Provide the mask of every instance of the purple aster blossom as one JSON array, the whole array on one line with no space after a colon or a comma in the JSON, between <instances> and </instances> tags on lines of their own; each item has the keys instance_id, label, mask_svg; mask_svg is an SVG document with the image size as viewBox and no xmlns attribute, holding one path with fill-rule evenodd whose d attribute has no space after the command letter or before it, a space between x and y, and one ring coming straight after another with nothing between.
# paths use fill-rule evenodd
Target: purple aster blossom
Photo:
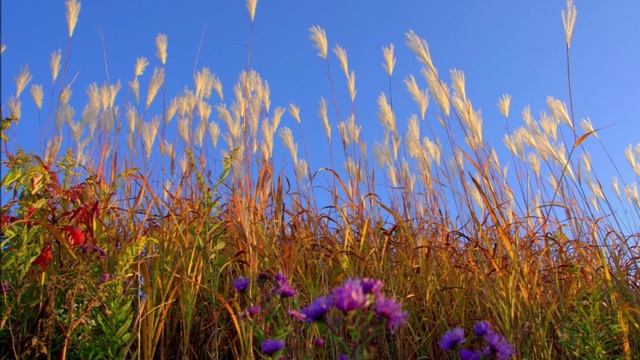
<instances>
[{"instance_id":1,"label":"purple aster blossom","mask_svg":"<svg viewBox=\"0 0 640 360\"><path fill-rule=\"evenodd\" d=\"M343 353L343 354L340 355L339 360L348 360L348 356L347 355Z\"/></svg>"},{"instance_id":2,"label":"purple aster blossom","mask_svg":"<svg viewBox=\"0 0 640 360\"><path fill-rule=\"evenodd\" d=\"M265 339L261 344L261 352L267 356L271 356L280 351L285 347L285 343L283 341L276 339Z\"/></svg>"},{"instance_id":3,"label":"purple aster blossom","mask_svg":"<svg viewBox=\"0 0 640 360\"><path fill-rule=\"evenodd\" d=\"M324 339L320 338L317 338L313 340L313 345L317 347L322 347L326 344L325 343Z\"/></svg>"},{"instance_id":4,"label":"purple aster blossom","mask_svg":"<svg viewBox=\"0 0 640 360\"><path fill-rule=\"evenodd\" d=\"M474 351L469 349L461 349L459 353L460 359L461 360L481 360L482 358L482 353L478 351Z\"/></svg>"},{"instance_id":5,"label":"purple aster blossom","mask_svg":"<svg viewBox=\"0 0 640 360\"><path fill-rule=\"evenodd\" d=\"M389 327L391 333L394 334L398 327L406 323L408 316L406 312L402 311L402 306L397 302L393 299L385 297L381 295L377 298L374 309L375 313L379 316L387 319Z\"/></svg>"},{"instance_id":6,"label":"purple aster blossom","mask_svg":"<svg viewBox=\"0 0 640 360\"><path fill-rule=\"evenodd\" d=\"M287 314L296 320L303 322L303 321L307 321L307 318L305 314L297 310L289 310Z\"/></svg>"},{"instance_id":7,"label":"purple aster blossom","mask_svg":"<svg viewBox=\"0 0 640 360\"><path fill-rule=\"evenodd\" d=\"M497 333L490 330L488 333L484 335L484 340L487 342L488 346L485 350L485 355L489 356L494 354L496 359L503 360L510 359L514 354L513 348L504 337Z\"/></svg>"},{"instance_id":8,"label":"purple aster blossom","mask_svg":"<svg viewBox=\"0 0 640 360\"><path fill-rule=\"evenodd\" d=\"M490 330L491 332L491 327L489 323L488 322L483 320L484 321L478 321L474 326L474 330L475 334L479 337L481 337L488 333Z\"/></svg>"},{"instance_id":9,"label":"purple aster blossom","mask_svg":"<svg viewBox=\"0 0 640 360\"><path fill-rule=\"evenodd\" d=\"M364 293L367 294L371 294L378 295L382 289L384 285L382 281L375 279L368 278L364 278L363 280L362 278L362 288Z\"/></svg>"},{"instance_id":10,"label":"purple aster blossom","mask_svg":"<svg viewBox=\"0 0 640 360\"><path fill-rule=\"evenodd\" d=\"M366 303L366 297L363 291L361 281L357 279L352 279L344 282L342 286L338 287L333 290L333 301L336 308L346 313L360 308Z\"/></svg>"},{"instance_id":11,"label":"purple aster blossom","mask_svg":"<svg viewBox=\"0 0 640 360\"><path fill-rule=\"evenodd\" d=\"M309 322L322 321L325 315L330 309L334 300L329 296L325 296L313 300L311 304L300 310L306 317L306 321Z\"/></svg>"},{"instance_id":12,"label":"purple aster blossom","mask_svg":"<svg viewBox=\"0 0 640 360\"><path fill-rule=\"evenodd\" d=\"M288 279L286 275L282 273L277 273L274 278L276 282L281 283L286 283Z\"/></svg>"},{"instance_id":13,"label":"purple aster blossom","mask_svg":"<svg viewBox=\"0 0 640 360\"><path fill-rule=\"evenodd\" d=\"M450 330L445 333L442 337L438 343L440 348L447 351L453 349L459 345L464 342L464 331L461 327L457 327Z\"/></svg>"},{"instance_id":14,"label":"purple aster blossom","mask_svg":"<svg viewBox=\"0 0 640 360\"><path fill-rule=\"evenodd\" d=\"M233 281L233 286L236 290L237 291L241 293L247 290L248 287L250 283L250 281L248 278L244 277L240 276L242 277L239 277Z\"/></svg>"},{"instance_id":15,"label":"purple aster blossom","mask_svg":"<svg viewBox=\"0 0 640 360\"><path fill-rule=\"evenodd\" d=\"M282 297L287 298L295 296L297 292L289 282L287 276L282 273L277 273L275 276L275 280L279 286L273 291L278 294Z\"/></svg>"},{"instance_id":16,"label":"purple aster blossom","mask_svg":"<svg viewBox=\"0 0 640 360\"><path fill-rule=\"evenodd\" d=\"M296 295L297 291L288 283L287 282L283 282L277 290L277 292L281 297L286 298L292 297Z\"/></svg>"},{"instance_id":17,"label":"purple aster blossom","mask_svg":"<svg viewBox=\"0 0 640 360\"><path fill-rule=\"evenodd\" d=\"M261 312L261 307L258 305L251 305L247 310L247 314L251 317L253 317Z\"/></svg>"}]
</instances>

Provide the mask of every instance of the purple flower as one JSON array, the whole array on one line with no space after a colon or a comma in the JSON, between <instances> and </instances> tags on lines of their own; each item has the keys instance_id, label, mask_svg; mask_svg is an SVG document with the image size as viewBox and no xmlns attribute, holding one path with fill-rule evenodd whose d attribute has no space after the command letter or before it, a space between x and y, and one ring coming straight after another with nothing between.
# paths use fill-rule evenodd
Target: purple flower
<instances>
[{"instance_id":1,"label":"purple flower","mask_svg":"<svg viewBox=\"0 0 640 360\"><path fill-rule=\"evenodd\" d=\"M286 298L292 297L296 295L298 293L297 292L290 284L286 283L282 283L277 291L281 297Z\"/></svg>"},{"instance_id":2,"label":"purple flower","mask_svg":"<svg viewBox=\"0 0 640 360\"><path fill-rule=\"evenodd\" d=\"M344 312L349 312L362 307L366 301L366 297L363 291L361 281L356 279L352 279L344 282L342 286L338 287L333 290L333 301L336 308Z\"/></svg>"},{"instance_id":3,"label":"purple flower","mask_svg":"<svg viewBox=\"0 0 640 360\"><path fill-rule=\"evenodd\" d=\"M99 280L99 284L102 284L110 280L111 278L111 274L107 272L104 272L101 276Z\"/></svg>"},{"instance_id":4,"label":"purple flower","mask_svg":"<svg viewBox=\"0 0 640 360\"><path fill-rule=\"evenodd\" d=\"M459 353L460 359L461 360L481 360L482 358L482 353L478 351L474 351L469 349L461 349Z\"/></svg>"},{"instance_id":5,"label":"purple flower","mask_svg":"<svg viewBox=\"0 0 640 360\"><path fill-rule=\"evenodd\" d=\"M488 343L488 347L485 352L488 356L494 354L496 359L510 359L514 354L513 348L504 337L490 330L488 333L484 335L484 340Z\"/></svg>"},{"instance_id":6,"label":"purple flower","mask_svg":"<svg viewBox=\"0 0 640 360\"><path fill-rule=\"evenodd\" d=\"M265 339L261 344L261 352L267 356L271 356L278 352L284 348L285 344L283 341L276 339Z\"/></svg>"},{"instance_id":7,"label":"purple flower","mask_svg":"<svg viewBox=\"0 0 640 360\"><path fill-rule=\"evenodd\" d=\"M313 340L313 345L317 347L323 347L325 345L325 341L321 338L317 338Z\"/></svg>"},{"instance_id":8,"label":"purple flower","mask_svg":"<svg viewBox=\"0 0 640 360\"><path fill-rule=\"evenodd\" d=\"M339 360L348 360L348 356L347 355L343 353L343 354L340 355Z\"/></svg>"},{"instance_id":9,"label":"purple flower","mask_svg":"<svg viewBox=\"0 0 640 360\"><path fill-rule=\"evenodd\" d=\"M250 281L248 278L244 277L240 276L242 277L239 277L233 281L233 286L236 290L237 291L241 293L247 290L248 287L250 283Z\"/></svg>"},{"instance_id":10,"label":"purple flower","mask_svg":"<svg viewBox=\"0 0 640 360\"><path fill-rule=\"evenodd\" d=\"M251 317L252 317L260 313L261 311L261 307L258 305L251 305L247 310L247 314Z\"/></svg>"},{"instance_id":11,"label":"purple flower","mask_svg":"<svg viewBox=\"0 0 640 360\"><path fill-rule=\"evenodd\" d=\"M286 275L282 273L277 273L275 276L275 278L276 282L280 283L287 282L288 279Z\"/></svg>"},{"instance_id":12,"label":"purple flower","mask_svg":"<svg viewBox=\"0 0 640 360\"><path fill-rule=\"evenodd\" d=\"M478 321L474 326L474 330L475 334L479 337L481 337L488 333L491 329L491 328L490 324L486 321L482 320L484 321Z\"/></svg>"},{"instance_id":13,"label":"purple flower","mask_svg":"<svg viewBox=\"0 0 640 360\"><path fill-rule=\"evenodd\" d=\"M386 318L388 322L390 331L393 335L398 327L403 324L407 321L408 315L406 312L402 311L402 306L397 302L393 299L387 298L381 295L377 299L374 307L375 312L378 316Z\"/></svg>"},{"instance_id":14,"label":"purple flower","mask_svg":"<svg viewBox=\"0 0 640 360\"><path fill-rule=\"evenodd\" d=\"M445 333L440 340L438 344L441 349L446 350L452 350L457 346L464 342L464 331L461 327L457 327L450 330Z\"/></svg>"},{"instance_id":15,"label":"purple flower","mask_svg":"<svg viewBox=\"0 0 640 360\"><path fill-rule=\"evenodd\" d=\"M323 320L325 314L329 311L332 304L333 300L330 296L323 296L325 297L316 298L310 305L300 310L306 317L306 322L312 322L319 321Z\"/></svg>"},{"instance_id":16,"label":"purple flower","mask_svg":"<svg viewBox=\"0 0 640 360\"><path fill-rule=\"evenodd\" d=\"M281 273L277 273L275 276L275 279L279 287L274 291L283 298L287 298L295 296L298 293L288 281L287 276Z\"/></svg>"},{"instance_id":17,"label":"purple flower","mask_svg":"<svg viewBox=\"0 0 640 360\"><path fill-rule=\"evenodd\" d=\"M363 280L362 278L362 288L364 293L367 294L371 294L378 295L382 289L384 285L382 281L375 279L368 278L364 278Z\"/></svg>"}]
</instances>

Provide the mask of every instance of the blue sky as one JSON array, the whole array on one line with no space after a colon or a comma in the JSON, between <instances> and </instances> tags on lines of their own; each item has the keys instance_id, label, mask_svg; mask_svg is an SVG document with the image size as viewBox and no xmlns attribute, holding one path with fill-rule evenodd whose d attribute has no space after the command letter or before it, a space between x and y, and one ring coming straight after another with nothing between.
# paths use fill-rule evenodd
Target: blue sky
<instances>
[{"instance_id":1,"label":"blue sky","mask_svg":"<svg viewBox=\"0 0 640 360\"><path fill-rule=\"evenodd\" d=\"M382 131L376 116L376 97L389 86L382 65L381 47L394 42L398 59L392 87L398 122L402 128L415 106L406 93L402 80L410 73L419 75L419 65L405 45L404 33L411 28L428 41L433 59L442 75L452 68L464 70L467 80L467 93L475 106L482 109L485 126L485 139L501 148L504 120L498 113L496 103L502 93L512 94L512 123L520 124L519 113L524 105L531 104L534 115L544 109L544 101L548 95L567 101L564 36L560 15L565 1L511 1L507 0L463 1L438 0L368 1L334 0L320 1L260 0L256 11L253 66L271 86L272 106L300 105L308 149L324 145L321 124L316 114L319 96L331 97L324 67L309 39L308 28L315 23L325 28L331 48L336 42L348 51L350 66L357 74L357 109L366 140L379 139ZM111 80L120 79L123 85L131 79L135 57L144 56L150 59L146 80L157 61L154 56L154 38L159 33L167 33L169 40L166 86L168 96L173 96L191 83L198 44L205 33L197 67L206 66L221 78L227 96L245 64L249 24L244 1L197 0L153 1L128 0L96 1L84 0L73 40L70 71L79 73L74 86L74 99L79 110L86 100L84 90L89 83L106 81L103 53L99 32L103 33ZM596 128L608 127L599 134L605 146L624 168L623 150L630 143L640 142L640 25L640 2L633 0L614 1L577 1L578 15L572 50L576 118L590 117ZM8 47L2 58L2 102L6 101L14 89L13 78L24 64L29 64L34 76L32 83L51 84L48 63L51 52L66 45L66 27L63 1L5 0L2 4L2 43ZM28 117L36 112L25 91L22 123L15 133L17 142L26 147L33 146L38 123ZM347 100L346 84L337 63L332 57L339 98ZM593 150L594 167L612 171L598 147ZM326 166L324 155L309 151L312 168ZM296 129L291 117L282 124ZM283 151L278 157L289 160Z\"/></svg>"}]
</instances>

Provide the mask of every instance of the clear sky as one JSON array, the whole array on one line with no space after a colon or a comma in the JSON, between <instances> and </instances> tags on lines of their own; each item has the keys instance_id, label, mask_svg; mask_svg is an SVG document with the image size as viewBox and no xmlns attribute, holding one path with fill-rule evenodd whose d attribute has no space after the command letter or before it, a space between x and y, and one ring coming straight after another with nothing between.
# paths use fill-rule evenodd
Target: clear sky
<instances>
[{"instance_id":1,"label":"clear sky","mask_svg":"<svg viewBox=\"0 0 640 360\"><path fill-rule=\"evenodd\" d=\"M544 109L544 101L548 95L567 101L564 37L560 14L565 5L565 0L525 1L499 0L471 1L432 0L335 0L313 1L287 0L260 0L256 11L253 66L270 85L273 106L300 105L312 169L326 165L324 153L313 154L313 149L324 145L321 123L316 114L319 96L331 97L324 67L309 39L308 27L317 24L325 28L331 48L336 42L348 51L350 66L357 74L357 109L366 139L380 139L381 129L376 116L376 96L387 89L387 78L382 67L381 47L394 42L398 59L392 87L399 126L403 130L407 117L417 109L406 93L402 80L410 73L419 75L419 65L405 45L404 33L411 28L429 42L432 58L442 75L452 68L464 70L467 80L467 93L475 106L482 109L485 126L485 139L501 148L504 120L498 113L496 103L502 93L512 94L512 124L520 124L519 112L525 104L531 104L534 115ZM166 84L168 96L173 97L187 85L192 87L192 77L198 44L203 37L198 66L207 66L222 79L226 95L231 95L232 86L245 66L249 24L244 1L214 0L122 0L100 1L84 0L73 41L70 71L79 73L74 86L74 101L78 113L86 101L84 90L89 83L106 81L100 30L103 34L111 80L120 79L123 86L131 79L135 57L146 56L151 62L143 81L143 90L152 69L156 64L154 40L157 33L167 33L169 41ZM590 116L596 128L608 127L599 134L607 148L624 168L623 150L630 143L640 143L640 2L636 0L600 1L576 1L578 15L572 48L575 110L577 119ZM51 84L48 63L51 52L66 45L65 9L63 0L3 0L2 5L2 43L8 47L2 57L2 103L14 92L13 78L24 64L29 64L34 76L32 83ZM28 147L33 145L37 122L28 117L36 113L28 95L25 91L22 122L15 134L18 142ZM346 85L337 63L332 56L339 97L347 99ZM593 157L594 167L608 168L606 159L594 148ZM282 124L296 129L291 118L287 117ZM287 160L289 156L283 153L274 155Z\"/></svg>"}]
</instances>

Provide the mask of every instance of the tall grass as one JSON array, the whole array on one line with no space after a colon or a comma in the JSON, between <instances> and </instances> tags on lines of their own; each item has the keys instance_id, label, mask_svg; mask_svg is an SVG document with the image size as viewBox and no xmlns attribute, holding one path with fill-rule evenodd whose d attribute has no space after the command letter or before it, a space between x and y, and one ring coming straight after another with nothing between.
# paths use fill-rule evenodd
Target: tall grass
<instances>
[{"instance_id":1,"label":"tall grass","mask_svg":"<svg viewBox=\"0 0 640 360\"><path fill-rule=\"evenodd\" d=\"M637 358L640 351L639 198L636 179L615 178L611 192L592 166L585 144L600 141L590 121L574 119L574 104L550 97L537 119L529 106L521 111L522 125L515 127L508 94L499 99L499 109L510 125L503 139L507 151L492 148L483 140L483 117L467 97L464 72L452 69L448 80L432 61L427 42L410 30L406 40L423 70L403 80L394 78L394 44L383 49L384 71L390 83L405 81L407 94L391 94L391 86L381 92L376 105L385 136L370 147L360 135L362 126L355 110L356 74L349 66L346 49L332 45L319 25L309 30L333 91L319 101L319 115L327 139L328 163L314 169L307 161L305 148L281 122L287 115L300 124L300 110L296 105L271 106L269 84L250 68L251 52L235 86L225 92L219 79L206 67L194 73L194 86L169 99L164 83L168 38L158 35L155 69L148 58L138 58L127 86L112 82L87 88L89 101L80 112L72 107L68 63L81 3L67 0L68 50L51 55L52 84L49 90L36 83L29 88L37 110L45 119L44 152L25 153L11 137L11 129L20 125L24 90L34 81L27 67L16 76L16 93L3 103L2 139L3 173L0 328L1 358L265 358L259 343L268 337L284 339L286 358L337 358L341 351L336 341L317 348L313 339L329 336L319 324L304 327L289 314L351 277L381 278L386 292L400 299L410 318L395 334L376 335L367 354L375 358L442 358L446 355L437 342L448 329L486 319L514 346L517 358ZM254 279L272 278L277 273L287 274L298 296L278 300ZM417 105L405 131L400 131L392 99L409 95ZM571 95L570 45L577 12L570 0L564 14L568 84ZM274 169L273 151L279 138L291 157L293 168L282 173ZM640 177L640 145L624 153L630 166ZM349 108L339 107L337 76L345 76ZM253 281L246 293L235 291L231 281L243 275ZM255 300L271 307L253 317L246 314ZM257 0L246 2L251 24L255 20ZM145 94L142 75L151 73Z\"/></svg>"}]
</instances>

